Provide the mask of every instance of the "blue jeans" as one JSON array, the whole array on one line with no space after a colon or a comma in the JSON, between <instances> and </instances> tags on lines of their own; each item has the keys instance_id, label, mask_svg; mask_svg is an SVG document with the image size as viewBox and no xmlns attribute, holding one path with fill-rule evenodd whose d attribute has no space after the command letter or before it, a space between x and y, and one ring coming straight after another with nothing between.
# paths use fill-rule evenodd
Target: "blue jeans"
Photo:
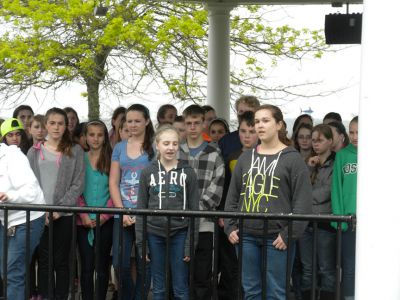
<instances>
[{"instance_id":1,"label":"blue jeans","mask_svg":"<svg viewBox=\"0 0 400 300\"><path fill-rule=\"evenodd\" d=\"M123 255L120 259L119 252L119 232L120 228L119 219L115 217L113 228L113 245L112 249L113 261L113 266L116 271L117 277L119 274L119 264L122 264L121 268L122 278L117 278L120 280L122 287L122 300L131 300L133 299L138 300L142 299L141 290L143 281L142 262L140 258L141 256L141 249L136 248L135 241L135 225L123 228L123 239L122 243L123 251ZM145 279L145 298L146 300L150 288L151 276L150 264L146 264ZM131 257L132 249L135 244L135 253L137 276L135 285L132 278L131 269Z\"/></svg>"},{"instance_id":2,"label":"blue jeans","mask_svg":"<svg viewBox=\"0 0 400 300\"><path fill-rule=\"evenodd\" d=\"M7 269L7 295L8 299L19 300L25 300L25 254L27 250L25 241L26 231L26 223L24 223L16 226L15 235L8 238ZM44 216L41 217L30 222L30 243L29 254L31 258L33 253L38 244L44 228L45 220ZM3 248L1 245L0 250L0 269L3 273ZM0 223L0 241L3 242L4 226Z\"/></svg>"},{"instance_id":3,"label":"blue jeans","mask_svg":"<svg viewBox=\"0 0 400 300\"><path fill-rule=\"evenodd\" d=\"M243 234L242 239L243 248L242 267L242 285L244 293L244 299L248 300L253 299L258 300L262 300L262 271L266 269L262 265L262 238L247 234ZM266 245L267 247L267 260L266 289L267 300L286 300L286 271L288 251L277 250L272 244L274 240L269 238ZM294 244L291 253L291 260L293 263L294 251Z\"/></svg>"},{"instance_id":4,"label":"blue jeans","mask_svg":"<svg viewBox=\"0 0 400 300\"><path fill-rule=\"evenodd\" d=\"M317 265L316 270L320 277L320 290L328 292L335 292L336 270L336 233L320 228L319 227L317 234L317 249L316 247ZM314 231L312 227L307 227L303 236L299 241L300 256L303 270L302 275L302 279L301 290L306 291L311 290L312 286L312 262L313 252L312 248L314 239L313 235Z\"/></svg>"},{"instance_id":5,"label":"blue jeans","mask_svg":"<svg viewBox=\"0 0 400 300\"><path fill-rule=\"evenodd\" d=\"M184 255L184 249L187 233L187 229L177 231L174 235L170 237L170 250L169 263L171 267L172 284L174 299L185 300L189 300L188 271L188 264L183 261ZM165 269L166 251L166 238L153 234L148 233L148 241L151 258L151 268L153 279L153 300L165 300L165 275L167 270Z\"/></svg>"},{"instance_id":6,"label":"blue jeans","mask_svg":"<svg viewBox=\"0 0 400 300\"><path fill-rule=\"evenodd\" d=\"M351 230L350 227L348 230L342 233L342 246L341 250L342 254L342 269L343 273L342 278L342 294L345 296L354 296L355 284L355 259L356 237L356 232Z\"/></svg>"}]
</instances>

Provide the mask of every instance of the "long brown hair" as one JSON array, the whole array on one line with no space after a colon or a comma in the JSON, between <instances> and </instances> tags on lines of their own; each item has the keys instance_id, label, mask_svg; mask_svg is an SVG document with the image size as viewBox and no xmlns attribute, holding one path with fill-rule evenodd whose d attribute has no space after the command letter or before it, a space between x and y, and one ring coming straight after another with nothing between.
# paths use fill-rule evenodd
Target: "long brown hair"
<instances>
[{"instance_id":1,"label":"long brown hair","mask_svg":"<svg viewBox=\"0 0 400 300\"><path fill-rule=\"evenodd\" d=\"M291 146L291 142L288 138L286 134L286 128L284 125L284 121L282 111L276 106L268 104L264 104L259 107L255 110L255 114L257 111L264 110L268 110L271 112L272 116L276 122L277 123L281 122L282 126L278 133L278 137L281 142L287 146Z\"/></svg>"},{"instance_id":2,"label":"long brown hair","mask_svg":"<svg viewBox=\"0 0 400 300\"><path fill-rule=\"evenodd\" d=\"M133 104L126 110L125 117L129 111L137 111L142 113L144 118L148 123L146 126L145 131L144 140L142 148L144 152L146 152L150 162L154 156L154 150L152 145L153 141L154 133L154 128L151 120L149 111L147 107L141 104Z\"/></svg>"},{"instance_id":3,"label":"long brown hair","mask_svg":"<svg viewBox=\"0 0 400 300\"><path fill-rule=\"evenodd\" d=\"M68 120L67 113L62 109L55 107L53 107L46 112L45 117L45 123L47 124L49 117L54 114L62 115L64 119L65 125L66 127L60 142L59 143L57 149L57 151L67 155L71 157L72 155L72 148L74 144L73 143L71 139L70 134L68 130Z\"/></svg>"},{"instance_id":4,"label":"long brown hair","mask_svg":"<svg viewBox=\"0 0 400 300\"><path fill-rule=\"evenodd\" d=\"M104 142L101 149L100 156L96 164L96 169L102 173L109 175L111 163L112 148L110 142L107 128L105 124L100 120L92 120L85 125L84 130L84 135L87 136L89 126L95 126L102 127L103 129L104 138ZM89 148L90 150L90 146L88 144Z\"/></svg>"}]
</instances>

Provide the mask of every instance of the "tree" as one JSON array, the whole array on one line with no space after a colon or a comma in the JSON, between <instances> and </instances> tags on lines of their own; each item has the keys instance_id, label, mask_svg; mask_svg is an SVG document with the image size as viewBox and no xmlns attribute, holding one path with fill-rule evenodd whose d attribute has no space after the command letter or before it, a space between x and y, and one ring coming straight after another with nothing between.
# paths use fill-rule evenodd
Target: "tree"
<instances>
[{"instance_id":1,"label":"tree","mask_svg":"<svg viewBox=\"0 0 400 300\"><path fill-rule=\"evenodd\" d=\"M3 0L0 5L0 22L2 26L0 41L0 89L6 99L17 95L32 87L49 88L57 88L68 82L77 81L86 84L90 119L99 118L99 90L101 86L117 95L135 92L141 93L140 83L145 80L150 80L166 88L176 100L200 102L205 98L205 90L207 63L207 12L202 6L188 3L134 0L104 1L109 10L105 17L97 17L92 13L99 1L67 0L63 1L39 0L26 1ZM326 48L320 32L306 29L298 30L285 26L274 28L268 25L263 16L265 9L258 6L250 6L232 11L232 53L245 63L243 68L233 69L231 75L232 91L233 95L241 93L246 89L272 91L263 82L265 78L265 68L275 64L281 59L288 58L300 60L304 55L310 54L319 58ZM288 94L292 92L289 87L277 88ZM265 64L265 56L270 58L269 63Z\"/></svg>"}]
</instances>

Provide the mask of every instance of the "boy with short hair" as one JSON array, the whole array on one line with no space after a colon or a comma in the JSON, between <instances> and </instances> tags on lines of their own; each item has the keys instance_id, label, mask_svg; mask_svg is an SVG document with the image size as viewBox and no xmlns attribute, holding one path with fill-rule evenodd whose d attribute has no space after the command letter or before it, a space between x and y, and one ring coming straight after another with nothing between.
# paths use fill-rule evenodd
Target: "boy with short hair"
<instances>
[{"instance_id":1,"label":"boy with short hair","mask_svg":"<svg viewBox=\"0 0 400 300\"><path fill-rule=\"evenodd\" d=\"M186 130L185 128L183 116L176 116L174 121L172 125L173 125L174 128L176 128L179 134L179 143L184 142L186 139Z\"/></svg>"},{"instance_id":2,"label":"boy with short hair","mask_svg":"<svg viewBox=\"0 0 400 300\"><path fill-rule=\"evenodd\" d=\"M226 135L219 140L219 146L223 157L225 162L226 162L229 156L236 151L240 150L242 146L239 138L238 129ZM238 119L244 112L249 111L254 111L260 106L260 102L255 96L249 95L244 95L236 100L235 105L236 110Z\"/></svg>"},{"instance_id":3,"label":"boy with short hair","mask_svg":"<svg viewBox=\"0 0 400 300\"><path fill-rule=\"evenodd\" d=\"M223 190L225 169L223 160L217 145L204 141L202 134L205 125L204 110L198 105L191 105L183 111L184 120L186 131L186 141L180 145L179 159L186 162L195 170L198 181L200 195L200 201L199 206L200 210L214 211L219 206ZM195 269L194 273L195 295L194 299L210 299L212 294L212 284L211 286L212 272L213 238L214 226L213 222L205 218L200 219L198 246L195 252Z\"/></svg>"},{"instance_id":4,"label":"boy with short hair","mask_svg":"<svg viewBox=\"0 0 400 300\"><path fill-rule=\"evenodd\" d=\"M238 264L234 246L229 241L224 232L224 225L223 218L219 218L219 225L219 259L218 268L219 266L220 277L218 287L218 300L232 300L237 299L238 271ZM226 161L225 172L225 179L224 190L221 202L217 210L223 211L232 173L239 157L242 153L255 147L258 142L258 137L254 127L254 112L250 111L247 111L239 116L239 130L238 128L240 142L242 147L230 154Z\"/></svg>"}]
</instances>

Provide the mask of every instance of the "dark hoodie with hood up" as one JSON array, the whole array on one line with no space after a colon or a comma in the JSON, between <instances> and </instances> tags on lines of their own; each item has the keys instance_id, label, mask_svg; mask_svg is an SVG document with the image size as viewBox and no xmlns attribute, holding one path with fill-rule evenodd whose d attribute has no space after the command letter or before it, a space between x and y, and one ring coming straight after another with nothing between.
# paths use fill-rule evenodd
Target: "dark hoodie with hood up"
<instances>
[{"instance_id":1,"label":"dark hoodie with hood up","mask_svg":"<svg viewBox=\"0 0 400 300\"><path fill-rule=\"evenodd\" d=\"M143 209L166 210L198 210L200 199L196 175L193 169L185 163L179 161L177 167L167 172L158 159L154 161L142 171L140 179L137 209ZM179 230L188 228L188 232L185 244L185 256L189 256L190 252L190 218L178 216L171 217L170 230L170 236L172 236ZM167 221L167 217L161 216L147 216L147 232L166 238ZM143 218L137 215L135 228L136 234L136 242L140 250L141 249L143 238L142 226ZM198 232L198 220L195 223L194 245L197 246Z\"/></svg>"},{"instance_id":2,"label":"dark hoodie with hood up","mask_svg":"<svg viewBox=\"0 0 400 300\"><path fill-rule=\"evenodd\" d=\"M277 153L272 155L267 155L259 154L256 148L244 152L239 158L235 167L230 184L224 211L234 211L252 213L271 213L276 214L280 213L309 214L312 212L312 189L309 171L300 154L293 147L287 147ZM279 233L287 245L288 238L288 225L287 221L279 220L270 220L268 223L268 236L275 239ZM249 234L259 237L263 237L263 225L264 223L262 219L249 219L244 221L243 226L243 232ZM301 237L308 222L298 221L293 221L293 236L295 239ZM225 232L229 236L232 231L238 229L237 219L225 219Z\"/></svg>"}]
</instances>

